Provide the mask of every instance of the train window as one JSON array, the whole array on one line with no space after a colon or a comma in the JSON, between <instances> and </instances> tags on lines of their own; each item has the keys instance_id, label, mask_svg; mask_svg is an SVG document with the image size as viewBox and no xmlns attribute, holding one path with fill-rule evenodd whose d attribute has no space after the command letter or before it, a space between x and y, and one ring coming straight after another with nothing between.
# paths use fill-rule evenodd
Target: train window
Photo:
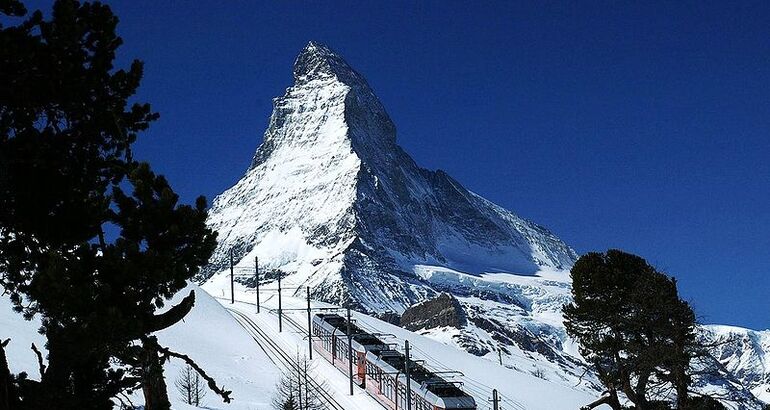
<instances>
[{"instance_id":1,"label":"train window","mask_svg":"<svg viewBox=\"0 0 770 410\"><path fill-rule=\"evenodd\" d=\"M329 332L324 331L322 335L322 336L324 343L324 347L328 352L332 352L332 339Z\"/></svg>"},{"instance_id":2,"label":"train window","mask_svg":"<svg viewBox=\"0 0 770 410\"><path fill-rule=\"evenodd\" d=\"M390 399L391 401L395 402L395 396L394 381L392 377L387 377L385 378L384 389L384 395Z\"/></svg>"}]
</instances>

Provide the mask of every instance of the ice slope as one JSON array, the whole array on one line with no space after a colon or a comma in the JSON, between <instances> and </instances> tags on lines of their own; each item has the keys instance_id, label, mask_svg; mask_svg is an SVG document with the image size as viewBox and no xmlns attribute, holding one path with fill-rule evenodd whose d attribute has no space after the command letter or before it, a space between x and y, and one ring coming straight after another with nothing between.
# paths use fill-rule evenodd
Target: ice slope
<instances>
[{"instance_id":1,"label":"ice slope","mask_svg":"<svg viewBox=\"0 0 770 410\"><path fill-rule=\"evenodd\" d=\"M272 409L271 402L279 372L257 346L251 338L221 305L196 286L192 285L180 293L176 300L180 299L192 289L196 290L196 304L183 321L157 334L160 344L191 357L216 379L219 385L233 391L231 404L226 404L210 391L204 399L204 405L209 409L247 410ZM10 300L4 295L0 300L0 339L12 338L7 350L10 368L13 373L27 371L32 379L39 379L35 355L30 349L30 343L34 342L42 349L46 339L37 333L39 321L28 322L11 310ZM164 374L168 385L170 398L174 409L185 410L192 408L183 404L173 384L184 365L180 360L172 359L165 367ZM140 406L144 401L139 391L131 397L133 403Z\"/></svg>"}]
</instances>

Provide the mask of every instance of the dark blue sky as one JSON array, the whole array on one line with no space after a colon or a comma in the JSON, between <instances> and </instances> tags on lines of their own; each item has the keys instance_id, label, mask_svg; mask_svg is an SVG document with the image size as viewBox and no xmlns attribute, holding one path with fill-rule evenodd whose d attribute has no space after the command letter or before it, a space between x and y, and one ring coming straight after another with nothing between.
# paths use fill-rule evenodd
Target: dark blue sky
<instances>
[{"instance_id":1,"label":"dark blue sky","mask_svg":"<svg viewBox=\"0 0 770 410\"><path fill-rule=\"evenodd\" d=\"M770 62L770 6L765 2L573 2L508 2L528 4L380 2L194 2L110 1L121 19L119 30L125 41L121 56L145 60L146 73L139 97L152 103L162 117L140 140L137 153L166 175L187 202L199 193L211 198L234 183L243 174L268 122L272 100L290 86L292 60L308 40L318 40L338 51L369 80L398 127L398 141L423 167L444 169L470 189L551 229L580 252L616 247L639 254L678 279L683 296L692 302L703 322L741 325L762 329L770 327Z\"/></svg>"}]
</instances>

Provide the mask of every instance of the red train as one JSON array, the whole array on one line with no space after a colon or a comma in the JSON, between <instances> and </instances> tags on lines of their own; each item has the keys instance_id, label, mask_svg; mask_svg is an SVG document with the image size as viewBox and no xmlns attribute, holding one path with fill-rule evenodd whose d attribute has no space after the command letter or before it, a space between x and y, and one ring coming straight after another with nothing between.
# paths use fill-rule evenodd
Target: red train
<instances>
[{"instance_id":1,"label":"red train","mask_svg":"<svg viewBox=\"0 0 770 410\"><path fill-rule=\"evenodd\" d=\"M456 384L449 382L412 360L409 361L410 376L408 381L405 374L406 366L405 356L377 337L363 330L351 322L352 339L350 343L353 353L354 382L363 387L375 398L388 408L395 410L406 409L406 383L410 383L411 393L411 410L440 410L444 409L465 410L477 409L475 400L459 388ZM312 322L313 348L346 374L348 373L348 351L347 320L336 314L316 314Z\"/></svg>"}]
</instances>

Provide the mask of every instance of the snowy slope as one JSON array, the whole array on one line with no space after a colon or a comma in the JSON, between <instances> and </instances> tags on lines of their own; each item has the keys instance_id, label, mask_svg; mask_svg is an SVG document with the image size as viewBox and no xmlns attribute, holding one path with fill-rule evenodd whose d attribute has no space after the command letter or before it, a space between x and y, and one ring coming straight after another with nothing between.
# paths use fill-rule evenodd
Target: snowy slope
<instances>
[{"instance_id":1,"label":"snowy slope","mask_svg":"<svg viewBox=\"0 0 770 410\"><path fill-rule=\"evenodd\" d=\"M45 353L44 347L46 339L36 331L40 326L40 321L36 319L29 321L25 321L20 314L16 313L12 310L12 305L10 299L5 295L0 295L0 340L12 339L6 347L6 351L8 358L8 364L11 372L17 374L26 371L30 379L36 380L40 380L40 376L37 370L38 366L37 360L35 355L31 348L32 342Z\"/></svg>"},{"instance_id":2,"label":"snowy slope","mask_svg":"<svg viewBox=\"0 0 770 410\"><path fill-rule=\"evenodd\" d=\"M428 337L421 336L359 312L353 312L353 317L361 327L373 333L381 333L387 342L402 347L405 340L409 340L412 348L412 357L416 360L424 360L425 366L436 371L455 371L460 373L443 375L453 381L461 382L464 390L474 397L480 409L489 409L492 389L497 389L503 398L502 405L504 409L548 410L575 409L594 400L595 393L549 380L493 363ZM279 334L276 315L277 299L274 293L264 292L261 299L262 313L255 314L255 293L241 285L236 285L236 305L229 305L229 283L223 280L208 282L203 288L214 295L227 294L219 300L225 306L248 316L290 352L307 353L306 324L306 311L285 310L284 332ZM354 397L348 397L347 377L317 354L314 360L324 381L335 390L336 397L342 403L358 404L360 409L381 409L364 392L356 387ZM306 308L306 299L286 296L282 300L283 309ZM333 306L327 303L312 301L312 308ZM291 325L288 318L292 319L296 325Z\"/></svg>"},{"instance_id":3,"label":"snowy slope","mask_svg":"<svg viewBox=\"0 0 770 410\"><path fill-rule=\"evenodd\" d=\"M182 322L157 333L159 343L181 353L187 354L206 370L216 378L218 384L233 392L233 402L227 405L210 391L205 398L205 406L210 409L246 410L255 409L270 409L273 394L280 372L255 345L252 339L222 306L205 292L196 287L196 302L193 309ZM178 360L172 360L166 365L164 374L169 385L169 396L177 402L179 398L175 389L171 386L185 364ZM180 299L190 290L183 290L175 297Z\"/></svg>"},{"instance_id":4,"label":"snowy slope","mask_svg":"<svg viewBox=\"0 0 770 410\"><path fill-rule=\"evenodd\" d=\"M175 351L189 355L217 380L218 384L233 392L232 404L225 404L213 393L209 392L204 399L204 405L210 409L247 410L271 409L271 399L280 373L255 344L252 339L221 305L200 289L193 287L196 291L196 304L183 321L158 333L159 343ZM37 333L39 321L28 322L11 310L10 301L4 295L0 300L0 339L12 338L7 350L11 372L27 371L32 379L39 380L36 359L29 346L33 341L42 349L46 339ZM184 365L180 360L172 359L165 367L164 373L168 386L173 408L187 410L174 386L175 381ZM133 404L140 405L144 402L140 391L131 397ZM177 300L189 293L189 288L180 292Z\"/></svg>"},{"instance_id":5,"label":"snowy slope","mask_svg":"<svg viewBox=\"0 0 770 410\"><path fill-rule=\"evenodd\" d=\"M305 312L290 311L286 314L300 326L301 331L288 325L288 320L284 319L284 332L279 334L276 315L265 309L258 315L253 304L242 301L254 301L254 294L237 285L237 304L229 305L229 297L221 300L222 305L200 290L196 290L196 305L184 321L158 334L160 343L176 351L188 354L206 369L220 384L233 391L233 402L229 405L223 403L210 392L205 399L204 408L238 410L271 408L270 404L279 372L243 327L225 308L236 310L249 317L265 332L290 354L307 354L306 323ZM464 389L476 398L480 409L487 409L492 387L498 389L503 399L503 408L541 410L574 409L592 400L592 393L565 386L497 365L427 337L423 337L360 313L353 313L360 325L370 330L393 334L387 341L401 345L408 339L412 344L413 358L426 361L426 366L439 371L450 369L462 372L462 376L446 376L463 383ZM8 298L0 298L0 327L4 337L12 337L8 352L12 372L36 369L37 364L28 344L33 341L41 347L45 340L35 332L37 323L25 321L11 310ZM346 376L316 354L314 361L316 379L325 383L335 400L344 408L350 410L372 410L383 408L362 390L356 387L354 396L348 396L348 382ZM165 373L174 410L194 409L181 403L172 384L183 364L173 360L166 366ZM286 308L306 307L304 299L285 297L282 304ZM206 289L216 295L230 289L225 281L222 287L206 284ZM277 298L263 295L264 306L277 308ZM141 394L135 394L131 399L136 406L142 403ZM313 307L326 307L331 306L322 302L313 302Z\"/></svg>"}]
</instances>

